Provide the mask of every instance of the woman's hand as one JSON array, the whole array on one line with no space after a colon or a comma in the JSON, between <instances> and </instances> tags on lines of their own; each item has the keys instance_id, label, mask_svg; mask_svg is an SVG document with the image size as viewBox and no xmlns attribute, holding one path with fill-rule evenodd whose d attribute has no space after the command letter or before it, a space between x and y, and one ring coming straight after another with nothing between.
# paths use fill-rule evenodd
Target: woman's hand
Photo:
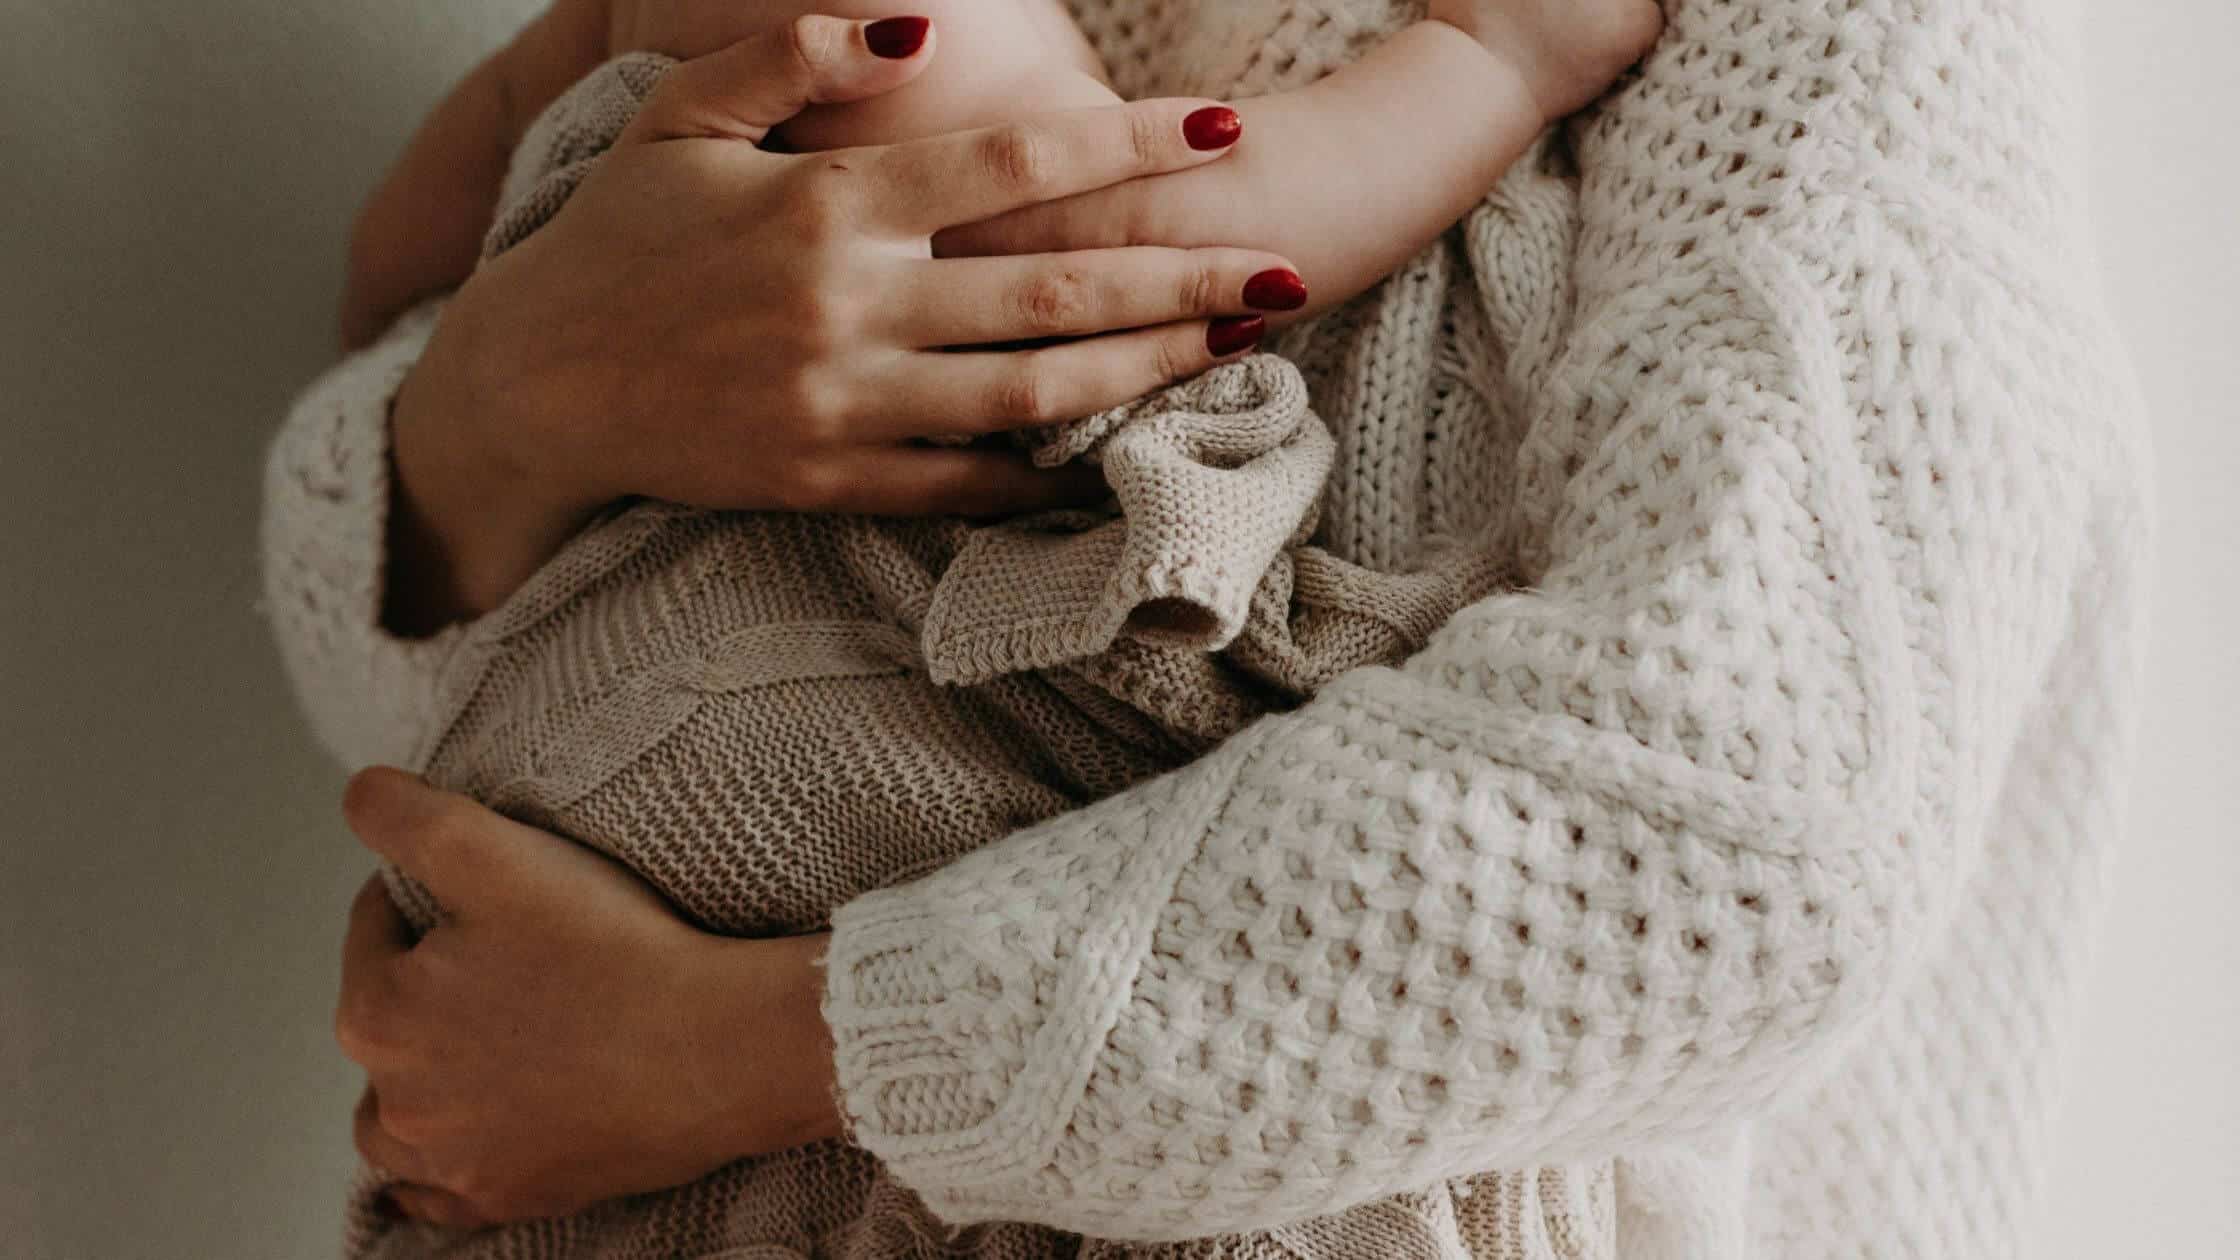
<instances>
[{"instance_id":1,"label":"woman's hand","mask_svg":"<svg viewBox=\"0 0 2240 1260\"><path fill-rule=\"evenodd\" d=\"M335 1032L344 1052L367 1069L369 1082L356 1116L355 1142L366 1159L406 1183L391 1192L399 1210L457 1228L569 1213L606 1199L681 1185L731 1161L839 1135L830 1040L820 1013L822 936L748 942L699 933L630 873L575 843L513 822L397 771L369 770L353 779L345 813L360 840L428 886L451 917L416 943L376 876L353 904Z\"/></svg>"},{"instance_id":2,"label":"woman's hand","mask_svg":"<svg viewBox=\"0 0 2240 1260\"><path fill-rule=\"evenodd\" d=\"M370 343L401 313L423 298L454 288L471 273L492 218L511 156L532 121L558 96L601 64L625 53L647 50L687 60L710 54L771 27L761 7L732 0L558 0L467 75L430 114L360 212L353 229L339 324L344 347L354 350ZM870 41L893 52L908 46L913 32L922 42L924 29L906 17L873 34Z\"/></svg>"},{"instance_id":3,"label":"woman's hand","mask_svg":"<svg viewBox=\"0 0 2240 1260\"><path fill-rule=\"evenodd\" d=\"M745 42L671 71L632 128L548 226L476 274L455 298L398 400L393 419L399 563L418 605L391 603L391 625L408 630L493 608L602 505L635 494L718 508L992 515L1082 498L1093 477L1036 472L1012 454L918 443L1070 419L1122 403L1251 348L1263 327L1246 295L1254 278L1291 269L1279 255L1245 250L1145 248L1038 257L934 261L928 238L945 226L1219 158L1238 138L1235 114L1217 103L1171 100L1051 115L1034 122L883 147L804 155L767 154L756 142L806 103L856 99L894 85L902 71L865 47L858 24L811 17L779 36ZM953 353L946 348L1086 335L1116 329L1138 330L1030 350ZM798 38L828 22L850 33Z\"/></svg>"}]
</instances>

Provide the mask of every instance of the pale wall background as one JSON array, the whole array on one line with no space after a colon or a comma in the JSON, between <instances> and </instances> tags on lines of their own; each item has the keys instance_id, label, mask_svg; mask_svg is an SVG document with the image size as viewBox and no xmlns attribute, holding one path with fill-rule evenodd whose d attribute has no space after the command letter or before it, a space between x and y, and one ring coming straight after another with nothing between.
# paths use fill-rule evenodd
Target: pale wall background
<instances>
[{"instance_id":1,"label":"pale wall background","mask_svg":"<svg viewBox=\"0 0 2240 1260\"><path fill-rule=\"evenodd\" d=\"M334 819L340 776L306 746L254 609L258 459L286 399L326 361L338 260L349 211L431 98L530 7L527 0L0 0L0 623L0 1255L33 1260L331 1255L357 1081L326 1033L343 908L367 866ZM2162 459L2165 549L2147 761L2064 1128L2061 1176L2041 1256L2240 1256L2240 766L2240 676L2231 647L2240 524L2240 183L2234 176L2240 18L2221 0L2167 0L2157 5L2094 5L2086 26L2098 123L2093 170L2108 291L2144 376Z\"/></svg>"}]
</instances>

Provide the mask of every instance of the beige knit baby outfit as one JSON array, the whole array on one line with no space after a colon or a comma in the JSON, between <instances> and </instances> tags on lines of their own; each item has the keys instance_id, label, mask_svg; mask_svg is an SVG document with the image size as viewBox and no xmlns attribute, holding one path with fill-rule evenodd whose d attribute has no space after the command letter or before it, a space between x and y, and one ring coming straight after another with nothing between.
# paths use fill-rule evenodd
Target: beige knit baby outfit
<instances>
[{"instance_id":1,"label":"beige knit baby outfit","mask_svg":"<svg viewBox=\"0 0 2240 1260\"><path fill-rule=\"evenodd\" d=\"M1037 463L1096 462L1113 490L1113 508L982 527L954 521L707 512L648 502L589 527L484 626L490 653L446 682L437 736L423 759L429 780L617 857L709 929L748 937L821 931L839 904L942 867L982 845L1186 763L1244 725L1352 669L1404 660L1456 611L1493 591L1497 569L1486 552L1459 548L1409 574L1378 573L1311 544L1335 445L1296 366L1261 353L1116 410L1024 437ZM884 1260L920 1255L1032 1258L1080 1255L1082 1238L1024 1223L948 1229L862 1149L837 1141L736 1165L682 1189L442 1246L447 1256L808 1255ZM1294 1229L1165 1246L1086 1243L1089 1253L1342 1260L1605 1256L1612 1240L1608 1168L1486 1173ZM674 62L640 53L607 65L550 108L523 141L485 258L523 241L557 213ZM428 1231L392 1227L370 1208L373 1174L355 1211L354 1253L402 1256L438 1244ZM422 888L387 868L393 895L423 930L440 914Z\"/></svg>"}]
</instances>

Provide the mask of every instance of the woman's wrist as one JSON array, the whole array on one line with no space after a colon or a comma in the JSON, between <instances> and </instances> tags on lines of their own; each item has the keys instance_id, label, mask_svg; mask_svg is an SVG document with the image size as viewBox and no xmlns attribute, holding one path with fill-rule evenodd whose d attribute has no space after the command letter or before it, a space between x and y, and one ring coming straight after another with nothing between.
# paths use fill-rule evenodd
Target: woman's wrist
<instances>
[{"instance_id":1,"label":"woman's wrist","mask_svg":"<svg viewBox=\"0 0 2240 1260\"><path fill-rule=\"evenodd\" d=\"M694 979L679 987L681 1020L700 1031L694 1039L707 1116L715 1128L708 1139L715 1154L726 1160L752 1157L844 1136L846 1126L838 1100L832 1036L823 1014L824 975L821 960L829 938L828 934L762 940L710 938Z\"/></svg>"},{"instance_id":2,"label":"woman's wrist","mask_svg":"<svg viewBox=\"0 0 2240 1260\"><path fill-rule=\"evenodd\" d=\"M458 369L468 360L459 347L468 315L457 300L398 392L390 416L391 493L382 617L386 629L415 637L492 611L534 574L598 507L586 497L569 498L513 447L495 438L518 431L494 423L489 403L472 388L472 377Z\"/></svg>"}]
</instances>

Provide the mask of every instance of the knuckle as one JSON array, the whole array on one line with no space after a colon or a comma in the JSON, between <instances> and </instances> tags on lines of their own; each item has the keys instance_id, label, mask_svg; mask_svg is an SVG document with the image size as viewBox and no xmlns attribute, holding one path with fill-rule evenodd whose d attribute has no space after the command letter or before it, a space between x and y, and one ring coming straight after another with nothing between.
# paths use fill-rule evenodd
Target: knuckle
<instances>
[{"instance_id":1,"label":"knuckle","mask_svg":"<svg viewBox=\"0 0 2240 1260\"><path fill-rule=\"evenodd\" d=\"M1149 350L1152 371L1158 381L1169 384L1181 381L1192 375L1195 369L1181 342L1174 336L1163 336L1153 340Z\"/></svg>"},{"instance_id":2,"label":"knuckle","mask_svg":"<svg viewBox=\"0 0 2240 1260\"><path fill-rule=\"evenodd\" d=\"M993 409L997 417L1010 421L1037 424L1051 423L1056 420L1051 380L1047 369L1041 366L1030 356L1010 375L998 387Z\"/></svg>"},{"instance_id":3,"label":"knuckle","mask_svg":"<svg viewBox=\"0 0 2240 1260\"><path fill-rule=\"evenodd\" d=\"M1126 111L1128 152L1138 168L1146 170L1160 168L1165 164L1171 143L1172 130L1149 109L1133 109Z\"/></svg>"},{"instance_id":4,"label":"knuckle","mask_svg":"<svg viewBox=\"0 0 2240 1260\"><path fill-rule=\"evenodd\" d=\"M1211 314L1221 309L1225 283L1224 272L1218 263L1208 261L1199 263L1186 269L1179 298L1181 311L1190 314Z\"/></svg>"},{"instance_id":5,"label":"knuckle","mask_svg":"<svg viewBox=\"0 0 2240 1260\"><path fill-rule=\"evenodd\" d=\"M801 15L775 32L779 66L789 81L799 85L805 97L817 80L819 66L831 59L832 44L826 24L817 21L813 15Z\"/></svg>"},{"instance_id":6,"label":"knuckle","mask_svg":"<svg viewBox=\"0 0 2240 1260\"><path fill-rule=\"evenodd\" d=\"M785 405L790 412L795 436L802 445L813 448L825 448L844 444L849 437L852 417L848 393L826 373L803 371L794 375L783 392ZM808 346L802 346L803 353L808 353Z\"/></svg>"},{"instance_id":7,"label":"knuckle","mask_svg":"<svg viewBox=\"0 0 2240 1260\"><path fill-rule=\"evenodd\" d=\"M1063 333L1085 326L1095 307L1095 284L1085 273L1074 267L1060 267L1037 276L1023 287L1019 298L1020 314L1031 331L1043 334Z\"/></svg>"},{"instance_id":8,"label":"knuckle","mask_svg":"<svg viewBox=\"0 0 2240 1260\"><path fill-rule=\"evenodd\" d=\"M862 325L862 312L855 299L829 288L809 295L797 303L789 324L789 339L793 344L797 362L819 362L855 343Z\"/></svg>"},{"instance_id":9,"label":"knuckle","mask_svg":"<svg viewBox=\"0 0 2240 1260\"><path fill-rule=\"evenodd\" d=\"M1004 186L1017 192L1032 193L1051 184L1060 158L1058 141L1047 129L1039 125L1022 123L1003 126L990 132L981 145L981 161L990 174Z\"/></svg>"},{"instance_id":10,"label":"knuckle","mask_svg":"<svg viewBox=\"0 0 2240 1260\"><path fill-rule=\"evenodd\" d=\"M831 244L843 238L852 230L856 215L857 184L850 178L851 172L835 168L828 162L799 163L787 198L794 235L801 244L814 247Z\"/></svg>"},{"instance_id":11,"label":"knuckle","mask_svg":"<svg viewBox=\"0 0 2240 1260\"><path fill-rule=\"evenodd\" d=\"M782 510L804 513L816 513L836 510L846 486L846 478L832 464L819 460L809 459L796 462L782 479L774 496Z\"/></svg>"}]
</instances>

